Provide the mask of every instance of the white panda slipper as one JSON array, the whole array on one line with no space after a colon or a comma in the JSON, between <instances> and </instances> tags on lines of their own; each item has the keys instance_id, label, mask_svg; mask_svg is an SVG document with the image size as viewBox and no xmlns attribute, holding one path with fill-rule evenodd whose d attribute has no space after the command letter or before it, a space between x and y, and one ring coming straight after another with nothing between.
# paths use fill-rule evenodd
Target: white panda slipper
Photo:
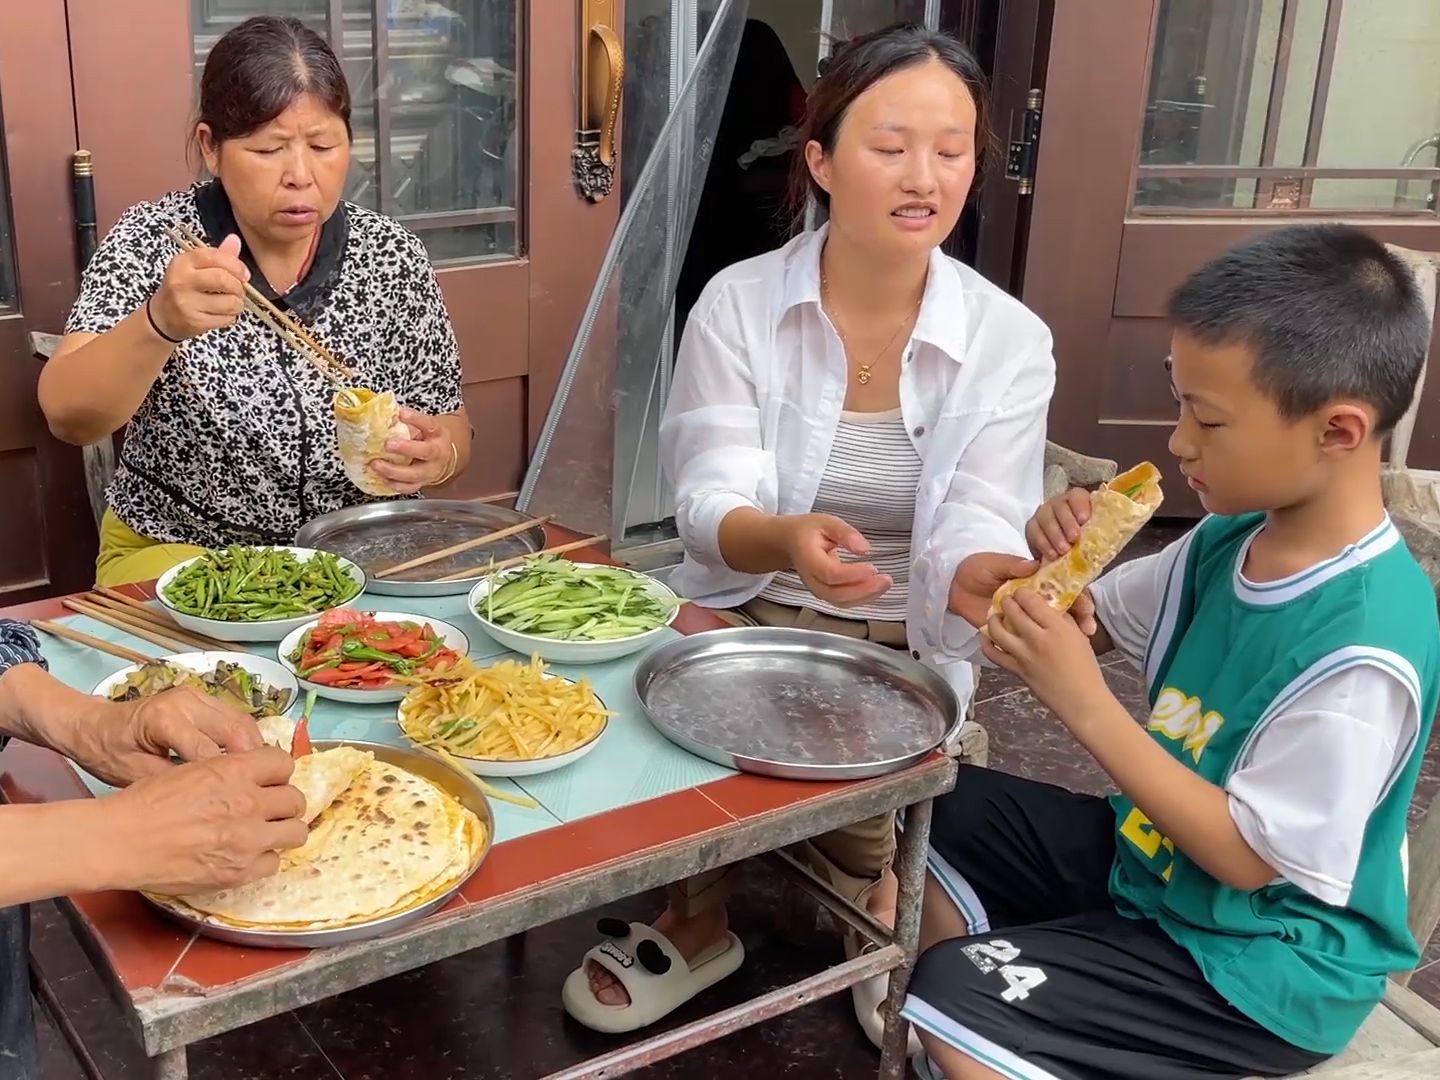
<instances>
[{"instance_id":1,"label":"white panda slipper","mask_svg":"<svg viewBox=\"0 0 1440 1080\"><path fill-rule=\"evenodd\" d=\"M622 1033L638 1030L661 1019L698 994L738 970L744 959L744 947L732 932L688 963L666 936L641 923L626 924L616 919L601 919L599 929L608 939L587 952L580 966L569 974L562 989L562 1002L569 1015L590 1029L605 1033ZM631 999L627 1005L609 1005L598 1000L592 991L586 969L591 960L612 974Z\"/></svg>"}]
</instances>

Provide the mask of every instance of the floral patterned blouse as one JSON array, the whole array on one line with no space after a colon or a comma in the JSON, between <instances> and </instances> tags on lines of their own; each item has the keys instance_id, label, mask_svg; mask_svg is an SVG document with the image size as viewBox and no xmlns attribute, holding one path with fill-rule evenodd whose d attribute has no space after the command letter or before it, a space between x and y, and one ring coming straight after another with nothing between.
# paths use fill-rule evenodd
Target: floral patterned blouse
<instances>
[{"instance_id":1,"label":"floral patterned blouse","mask_svg":"<svg viewBox=\"0 0 1440 1080\"><path fill-rule=\"evenodd\" d=\"M215 546L231 543L288 543L311 518L373 499L348 482L338 456L332 408L333 387L319 371L247 310L233 325L195 337L177 346L125 431L123 446L107 499L116 515L138 533L159 541ZM274 294L247 251L242 252L256 287L274 303L291 311L356 374L353 385L393 391L402 405L436 415L456 412L462 406L460 358L450 320L426 250L417 237L387 217L344 202L323 226L312 266L300 283L282 298ZM180 249L166 234L172 224L184 224L215 246L229 233L239 234L228 199L216 180L126 210L88 264L65 331L103 333L143 305L161 284L166 267Z\"/></svg>"}]
</instances>

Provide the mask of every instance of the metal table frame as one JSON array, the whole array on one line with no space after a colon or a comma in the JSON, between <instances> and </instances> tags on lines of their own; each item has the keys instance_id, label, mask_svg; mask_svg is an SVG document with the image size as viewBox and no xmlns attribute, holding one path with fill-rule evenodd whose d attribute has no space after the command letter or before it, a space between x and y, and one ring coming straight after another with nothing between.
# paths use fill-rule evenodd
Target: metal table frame
<instances>
[{"instance_id":1,"label":"metal table frame","mask_svg":"<svg viewBox=\"0 0 1440 1080\"><path fill-rule=\"evenodd\" d=\"M890 995L885 1008L886 1033L879 1074L884 1080L900 1080L905 1074L905 1027L899 1016L917 947L932 800L954 786L955 762L939 755L904 772L842 789L825 798L687 838L604 865L559 876L520 893L472 905L455 914L422 923L385 938L315 951L299 963L200 995L164 993L133 997L113 974L87 924L69 900L57 901L156 1065L159 1080L181 1080L188 1075L187 1047L191 1044L671 882L757 855L772 853L784 873L841 921L878 947L810 977L689 1024L614 1050L552 1075L547 1080L611 1077L647 1066L842 991L871 976L891 972ZM896 927L889 932L781 851L784 847L843 826L904 808L907 812L895 862L899 886Z\"/></svg>"}]
</instances>

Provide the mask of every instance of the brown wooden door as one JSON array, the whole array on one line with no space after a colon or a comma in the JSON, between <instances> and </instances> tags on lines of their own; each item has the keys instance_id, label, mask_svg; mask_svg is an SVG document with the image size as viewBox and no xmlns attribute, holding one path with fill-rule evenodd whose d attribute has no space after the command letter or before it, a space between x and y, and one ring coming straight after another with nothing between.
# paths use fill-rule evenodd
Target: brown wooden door
<instances>
[{"instance_id":1,"label":"brown wooden door","mask_svg":"<svg viewBox=\"0 0 1440 1080\"><path fill-rule=\"evenodd\" d=\"M593 204L578 193L570 169L577 128L579 3L556 0L457 0L445 5L394 0L68 0L79 143L94 153L99 224L102 235L127 206L189 183L196 175L184 156L200 69L211 46L225 30L255 13L295 15L326 36L342 59L354 98L355 147L347 198L398 218L425 240L436 264L463 355L466 402L477 433L474 454L456 494L472 496L517 490L617 215L619 194Z\"/></svg>"},{"instance_id":2,"label":"brown wooden door","mask_svg":"<svg viewBox=\"0 0 1440 1080\"><path fill-rule=\"evenodd\" d=\"M76 279L74 231L68 171L75 141L64 0L36 0L22 4L0 4L0 114L3 118L3 152L0 156L0 496L4 505L0 526L0 604L12 604L86 586L94 581L95 527L87 499L80 451L51 438L37 403L35 388L41 364L30 355L29 332L57 330L73 297Z\"/></svg>"},{"instance_id":3,"label":"brown wooden door","mask_svg":"<svg viewBox=\"0 0 1440 1080\"><path fill-rule=\"evenodd\" d=\"M1056 337L1057 389L1051 413L1052 439L1129 464L1146 457L1170 470L1166 513L1198 514L1198 501L1179 480L1165 446L1176 412L1161 361L1168 351L1169 329L1162 313L1169 292L1191 271L1249 233L1301 220L1350 220L1388 243L1440 251L1434 193L1440 183L1436 144L1440 142L1440 7L1430 4L1365 4L1333 0L1067 0L1054 6L1037 177L1021 296L1049 323ZM1440 467L1440 381L1431 379L1425 392L1410 460L1417 467Z\"/></svg>"}]
</instances>

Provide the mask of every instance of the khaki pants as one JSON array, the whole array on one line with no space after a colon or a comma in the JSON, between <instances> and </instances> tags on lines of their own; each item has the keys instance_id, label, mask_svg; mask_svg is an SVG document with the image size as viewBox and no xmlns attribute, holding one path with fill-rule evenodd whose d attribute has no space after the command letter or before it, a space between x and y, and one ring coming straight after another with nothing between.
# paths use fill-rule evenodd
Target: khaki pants
<instances>
[{"instance_id":1,"label":"khaki pants","mask_svg":"<svg viewBox=\"0 0 1440 1080\"><path fill-rule=\"evenodd\" d=\"M861 907L893 862L897 850L893 814L887 813L831 832L793 846L789 852L850 901ZM904 623L875 620L850 620L757 598L736 609L714 613L736 626L770 626L807 629L843 635L903 650L908 647ZM670 901L687 919L722 902L728 894L731 867L723 867L696 876L670 887Z\"/></svg>"},{"instance_id":2,"label":"khaki pants","mask_svg":"<svg viewBox=\"0 0 1440 1080\"><path fill-rule=\"evenodd\" d=\"M763 626L814 630L872 642L902 651L908 647L905 623L879 620L848 619L829 615L809 608L793 607L757 597L736 609L714 611L715 615L737 626Z\"/></svg>"}]
</instances>

